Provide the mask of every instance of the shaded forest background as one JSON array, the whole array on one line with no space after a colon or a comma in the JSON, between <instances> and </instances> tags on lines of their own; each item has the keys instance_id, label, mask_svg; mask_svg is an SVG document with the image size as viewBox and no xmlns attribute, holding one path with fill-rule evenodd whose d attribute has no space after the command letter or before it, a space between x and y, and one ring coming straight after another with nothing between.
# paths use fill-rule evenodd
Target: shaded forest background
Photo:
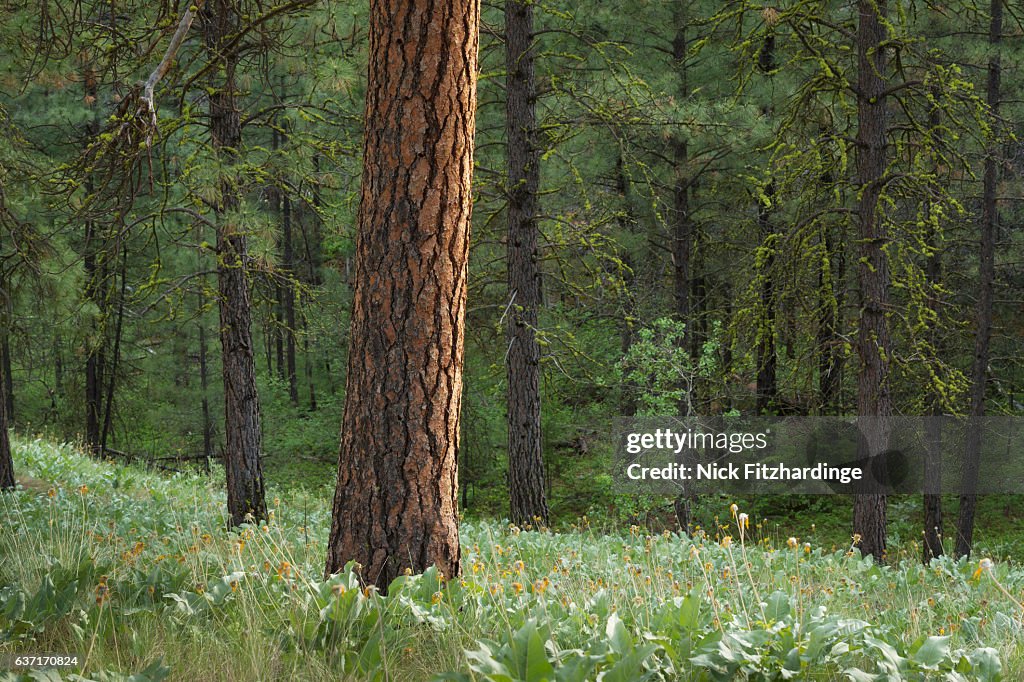
<instances>
[{"instance_id":1,"label":"shaded forest background","mask_svg":"<svg viewBox=\"0 0 1024 682\"><path fill-rule=\"evenodd\" d=\"M591 2L483 5L473 228L459 476L462 505L469 514L509 515L507 406L525 399L514 376L510 396L511 321L536 344L538 400L522 414L540 414L534 433L551 521L570 524L583 515L623 522L671 523L680 501L616 496L611 484L611 419L622 414L857 414L866 308L885 320L892 343L881 346L893 414L1020 414L1024 253L1020 229L1021 18L1011 4L889 2L879 50L861 43L856 2ZM17 431L80 440L100 456L148 460L163 468L215 465L224 447L215 229L224 215L245 234L266 475L272 483L329 486L336 468L358 206L367 43L365 2L245 2L220 40L231 53L241 144L227 160L210 134L209 104L225 74L206 57L201 19L189 33L156 88L155 128L133 116L143 81L155 70L187 7L182 2L8 2L2 42L4 133L0 138L4 218L0 236L0 362L7 416ZM888 272L880 307L864 306L863 278L881 256ZM868 123L885 144L873 177L862 160ZM864 192L876 192L881 235L864 235ZM512 229L536 233L536 258L509 248ZM533 15L513 51L508 18L519 6ZM533 294L509 296L514 278L536 283ZM239 202L225 212L225 165ZM509 181L510 156L534 171ZM533 82L516 67L531 53Z\"/></svg>"}]
</instances>

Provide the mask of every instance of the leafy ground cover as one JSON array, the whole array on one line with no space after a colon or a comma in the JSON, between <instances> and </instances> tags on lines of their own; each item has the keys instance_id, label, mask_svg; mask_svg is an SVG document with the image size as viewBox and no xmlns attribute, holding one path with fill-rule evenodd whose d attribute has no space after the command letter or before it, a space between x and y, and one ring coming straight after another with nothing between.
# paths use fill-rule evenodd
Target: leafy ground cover
<instances>
[{"instance_id":1,"label":"leafy ground cover","mask_svg":"<svg viewBox=\"0 0 1024 682\"><path fill-rule=\"evenodd\" d=\"M60 673L73 680L531 680L901 680L1016 680L1024 677L1024 570L1010 562L957 562L942 558L925 567L908 558L882 568L859 556L854 540L836 549L785 536L739 507L722 509L723 523L689 538L669 532L654 535L638 527L611 535L582 525L559 533L474 520L463 523L463 577L446 581L434 571L398 578L386 596L362 588L351 571L323 580L322 570L329 509L321 499L292 491L273 498L270 523L226 531L223 498L210 477L187 474L168 476L91 460L71 448L38 440L15 442L21 489L0 499L0 654L42 652L79 654L79 668ZM55 673L0 672L0 679L60 679Z\"/></svg>"}]
</instances>

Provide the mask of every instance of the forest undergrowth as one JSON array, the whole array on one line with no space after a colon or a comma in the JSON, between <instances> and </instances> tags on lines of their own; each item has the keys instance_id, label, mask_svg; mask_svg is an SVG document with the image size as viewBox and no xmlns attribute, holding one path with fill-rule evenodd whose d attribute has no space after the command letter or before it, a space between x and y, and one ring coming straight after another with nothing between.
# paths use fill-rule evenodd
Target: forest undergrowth
<instances>
[{"instance_id":1,"label":"forest undergrowth","mask_svg":"<svg viewBox=\"0 0 1024 682\"><path fill-rule=\"evenodd\" d=\"M0 671L0 680L492 680L872 680L1015 680L1024 677L1024 567L1003 561L937 559L926 567L907 557L881 567L860 555L855 538L835 549L781 534L738 505L723 507L720 527L698 531L693 537L635 527L611 533L583 522L566 532L514 527L499 521L465 520L462 524L462 577L446 580L434 570L398 578L384 595L361 586L353 570L322 579L329 517L327 502L299 491L271 491L270 522L228 531L217 475L163 474L92 460L69 445L15 439L15 459L21 476L19 489L0 498L0 655L49 652L78 655L79 666L56 673Z\"/></svg>"}]
</instances>

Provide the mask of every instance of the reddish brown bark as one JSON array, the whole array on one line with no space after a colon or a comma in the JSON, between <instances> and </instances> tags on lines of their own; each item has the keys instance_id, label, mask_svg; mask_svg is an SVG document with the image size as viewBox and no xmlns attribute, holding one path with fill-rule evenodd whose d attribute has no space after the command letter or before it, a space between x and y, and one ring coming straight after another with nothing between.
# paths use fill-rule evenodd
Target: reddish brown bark
<instances>
[{"instance_id":1,"label":"reddish brown bark","mask_svg":"<svg viewBox=\"0 0 1024 682\"><path fill-rule=\"evenodd\" d=\"M418 572L434 565L449 579L459 574L460 560L457 509L457 475L475 118L479 7L476 0L375 0L371 2L369 63L363 169L347 384L336 490L326 568L327 575L339 571L351 560L358 562L362 579L383 589L407 568Z\"/></svg>"}]
</instances>

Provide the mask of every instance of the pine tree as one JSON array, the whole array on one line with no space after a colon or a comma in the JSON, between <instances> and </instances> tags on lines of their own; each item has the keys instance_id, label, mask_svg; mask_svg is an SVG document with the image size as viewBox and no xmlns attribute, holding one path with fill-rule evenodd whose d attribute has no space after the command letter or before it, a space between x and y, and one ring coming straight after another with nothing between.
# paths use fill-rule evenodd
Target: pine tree
<instances>
[{"instance_id":1,"label":"pine tree","mask_svg":"<svg viewBox=\"0 0 1024 682\"><path fill-rule=\"evenodd\" d=\"M407 568L419 572L434 564L449 579L459 574L457 472L473 160L479 8L475 0L449 0L445 2L375 0L371 3L369 71L356 270L345 406L326 573L338 572L350 561L358 562L361 579L383 590Z\"/></svg>"}]
</instances>

